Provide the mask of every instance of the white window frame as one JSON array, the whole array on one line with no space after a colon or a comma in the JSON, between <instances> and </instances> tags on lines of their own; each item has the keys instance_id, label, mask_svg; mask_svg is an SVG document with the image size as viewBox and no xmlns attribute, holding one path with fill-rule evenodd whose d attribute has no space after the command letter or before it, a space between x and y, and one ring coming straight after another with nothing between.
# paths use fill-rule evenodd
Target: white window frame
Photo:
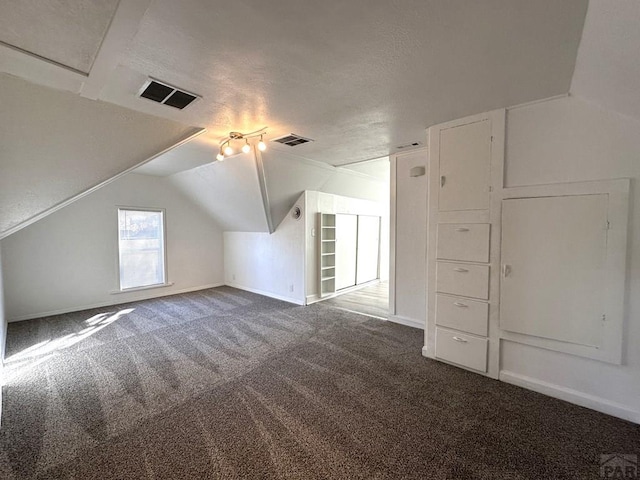
<instances>
[{"instance_id":1,"label":"white window frame","mask_svg":"<svg viewBox=\"0 0 640 480\"><path fill-rule=\"evenodd\" d=\"M162 208L141 207L123 206L117 206L116 211L116 243L117 247L116 270L116 274L118 289L114 293L122 293L164 287L174 285L168 281L168 268L167 245L166 216L166 209ZM164 264L163 273L163 279L161 283L143 286L126 288L122 288L121 281L120 250L120 228L119 223L120 211L126 211L153 212L162 214L162 231L163 253L163 260Z\"/></svg>"}]
</instances>

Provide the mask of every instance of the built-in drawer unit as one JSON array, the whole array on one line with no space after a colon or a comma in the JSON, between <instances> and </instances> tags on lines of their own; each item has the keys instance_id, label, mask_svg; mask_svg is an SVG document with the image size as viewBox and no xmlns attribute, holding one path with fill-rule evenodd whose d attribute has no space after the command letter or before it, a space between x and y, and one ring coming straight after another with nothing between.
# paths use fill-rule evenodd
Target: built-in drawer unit
<instances>
[{"instance_id":1,"label":"built-in drawer unit","mask_svg":"<svg viewBox=\"0 0 640 480\"><path fill-rule=\"evenodd\" d=\"M476 265L455 263L438 261L436 268L436 291L440 293L445 293L487 300L489 292L489 265Z\"/></svg>"},{"instance_id":2,"label":"built-in drawer unit","mask_svg":"<svg viewBox=\"0 0 640 480\"><path fill-rule=\"evenodd\" d=\"M437 235L437 259L444 259L485 263L489 262L489 250L490 228L490 224L439 224Z\"/></svg>"},{"instance_id":3,"label":"built-in drawer unit","mask_svg":"<svg viewBox=\"0 0 640 480\"><path fill-rule=\"evenodd\" d=\"M439 327L436 327L435 354L436 358L440 359L481 372L487 372L487 361L488 339L458 332Z\"/></svg>"},{"instance_id":4,"label":"built-in drawer unit","mask_svg":"<svg viewBox=\"0 0 640 480\"><path fill-rule=\"evenodd\" d=\"M448 327L453 329L460 330L482 336L487 336L488 332L488 317L489 307L488 303L448 295L436 294L436 318L435 323L440 326Z\"/></svg>"}]
</instances>

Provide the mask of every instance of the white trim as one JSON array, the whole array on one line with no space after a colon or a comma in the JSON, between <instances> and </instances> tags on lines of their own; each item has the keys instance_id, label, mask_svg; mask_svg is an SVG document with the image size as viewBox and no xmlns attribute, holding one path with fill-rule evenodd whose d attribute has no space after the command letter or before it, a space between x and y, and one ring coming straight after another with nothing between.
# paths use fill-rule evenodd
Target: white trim
<instances>
[{"instance_id":1,"label":"white trim","mask_svg":"<svg viewBox=\"0 0 640 480\"><path fill-rule=\"evenodd\" d=\"M390 156L390 182L389 227L389 315L395 315L396 311L396 266L397 220L397 154Z\"/></svg>"},{"instance_id":2,"label":"white trim","mask_svg":"<svg viewBox=\"0 0 640 480\"><path fill-rule=\"evenodd\" d=\"M388 321L399 324L423 330L426 328L424 322L406 317L395 315L388 315Z\"/></svg>"},{"instance_id":3,"label":"white trim","mask_svg":"<svg viewBox=\"0 0 640 480\"><path fill-rule=\"evenodd\" d=\"M224 286L225 284L221 282L176 290L168 291L170 292L163 291L160 293L157 291L152 294L144 294L148 289L142 289L142 292L132 292L130 293L139 293L132 298L124 299L117 301L110 301L72 307L33 314L19 316L8 320L9 324L10 323L63 314L97 308L107 307L116 305L162 297L175 295ZM125 294L130 292L118 292Z\"/></svg>"},{"instance_id":4,"label":"white trim","mask_svg":"<svg viewBox=\"0 0 640 480\"><path fill-rule=\"evenodd\" d=\"M552 101L564 98L568 98L570 95L569 93L565 93L545 98L531 101L519 104L514 105L506 108L507 112L512 110L529 107L534 105Z\"/></svg>"},{"instance_id":5,"label":"white trim","mask_svg":"<svg viewBox=\"0 0 640 480\"><path fill-rule=\"evenodd\" d=\"M499 377L501 381L531 390L575 404L636 423L640 424L640 412L629 407L609 400L572 389L554 384L549 383L527 376L508 371L502 370Z\"/></svg>"},{"instance_id":6,"label":"white trim","mask_svg":"<svg viewBox=\"0 0 640 480\"><path fill-rule=\"evenodd\" d=\"M617 179L560 183L508 187L503 189L502 194L502 199L532 198L597 194L610 194L615 193L629 196L630 181L627 177Z\"/></svg>"},{"instance_id":7,"label":"white trim","mask_svg":"<svg viewBox=\"0 0 640 480\"><path fill-rule=\"evenodd\" d=\"M253 148L254 164L259 185L264 212L269 234L273 234L276 230L276 226L274 226L271 214L271 210L265 169L262 154L262 153L254 144Z\"/></svg>"},{"instance_id":8,"label":"white trim","mask_svg":"<svg viewBox=\"0 0 640 480\"><path fill-rule=\"evenodd\" d=\"M108 293L113 295L120 294L125 294L129 292L148 290L173 286L175 284L172 282L165 282L167 283L155 284L146 286L136 287L126 289L122 290L115 290Z\"/></svg>"},{"instance_id":9,"label":"white trim","mask_svg":"<svg viewBox=\"0 0 640 480\"><path fill-rule=\"evenodd\" d=\"M116 68L138 30L145 14L152 0L120 0L107 31L90 68L87 80L82 87L80 94L84 97L96 100L106 85L112 73Z\"/></svg>"},{"instance_id":10,"label":"white trim","mask_svg":"<svg viewBox=\"0 0 640 480\"><path fill-rule=\"evenodd\" d=\"M3 73L7 73L37 84L78 94L88 76L86 73L77 70L67 66L18 48L12 45L0 41L0 61Z\"/></svg>"},{"instance_id":11,"label":"white trim","mask_svg":"<svg viewBox=\"0 0 640 480\"><path fill-rule=\"evenodd\" d=\"M0 233L0 240L36 222L86 196L109 184L143 165L175 148L188 142L206 131L206 129L194 127L190 129L188 134L174 144L151 156L145 160L95 185L84 191L72 196L65 200L47 209L42 212L27 219L3 232Z\"/></svg>"},{"instance_id":12,"label":"white trim","mask_svg":"<svg viewBox=\"0 0 640 480\"><path fill-rule=\"evenodd\" d=\"M271 292L263 291L265 290L256 289L244 286L231 282L226 282L225 285L241 290L250 292L255 293L260 295L294 304L304 306L305 302L297 298L290 297L276 294Z\"/></svg>"},{"instance_id":13,"label":"white trim","mask_svg":"<svg viewBox=\"0 0 640 480\"><path fill-rule=\"evenodd\" d=\"M324 299L317 294L313 294L311 295L307 295L305 299L305 305L310 305L318 302Z\"/></svg>"},{"instance_id":14,"label":"white trim","mask_svg":"<svg viewBox=\"0 0 640 480\"><path fill-rule=\"evenodd\" d=\"M422 356L426 358L433 358L428 354L427 347L426 345L422 347L421 352Z\"/></svg>"}]
</instances>

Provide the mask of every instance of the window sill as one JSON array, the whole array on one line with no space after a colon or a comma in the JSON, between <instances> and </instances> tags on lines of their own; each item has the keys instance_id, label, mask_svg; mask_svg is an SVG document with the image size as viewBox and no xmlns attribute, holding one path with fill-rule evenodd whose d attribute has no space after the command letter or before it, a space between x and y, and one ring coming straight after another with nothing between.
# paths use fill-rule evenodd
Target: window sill
<instances>
[{"instance_id":1,"label":"window sill","mask_svg":"<svg viewBox=\"0 0 640 480\"><path fill-rule=\"evenodd\" d=\"M156 284L147 286L130 288L122 290L114 290L109 293L113 295L118 294L122 294L131 292L135 292L154 289L159 288L169 287L175 284L172 282L166 282L168 283Z\"/></svg>"}]
</instances>

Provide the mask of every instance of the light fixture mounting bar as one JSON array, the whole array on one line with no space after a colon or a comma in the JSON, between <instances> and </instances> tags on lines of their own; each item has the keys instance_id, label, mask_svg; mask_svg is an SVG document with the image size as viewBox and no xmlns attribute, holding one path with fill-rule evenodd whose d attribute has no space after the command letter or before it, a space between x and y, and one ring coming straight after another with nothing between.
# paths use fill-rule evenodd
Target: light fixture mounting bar
<instances>
[{"instance_id":1,"label":"light fixture mounting bar","mask_svg":"<svg viewBox=\"0 0 640 480\"><path fill-rule=\"evenodd\" d=\"M250 149L249 138L260 137L260 140L258 144L258 149L263 152L266 148L266 145L263 140L263 136L266 134L267 126L252 132L246 133L231 131L228 136L221 139L219 143L220 149L216 157L217 161L223 161L225 157L233 155L234 153L231 142L235 140L245 140L242 150L243 153L249 153Z\"/></svg>"}]
</instances>

